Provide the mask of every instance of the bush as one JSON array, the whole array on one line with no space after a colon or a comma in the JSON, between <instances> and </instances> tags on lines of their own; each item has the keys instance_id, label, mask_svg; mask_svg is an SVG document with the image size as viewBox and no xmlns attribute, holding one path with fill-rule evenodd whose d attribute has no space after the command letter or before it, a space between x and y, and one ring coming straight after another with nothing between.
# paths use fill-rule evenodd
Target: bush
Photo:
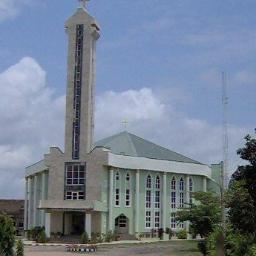
<instances>
[{"instance_id":1,"label":"bush","mask_svg":"<svg viewBox=\"0 0 256 256\"><path fill-rule=\"evenodd\" d=\"M256 256L256 244L255 244L250 248L249 255L252 256Z\"/></svg>"},{"instance_id":2,"label":"bush","mask_svg":"<svg viewBox=\"0 0 256 256\"><path fill-rule=\"evenodd\" d=\"M205 256L208 255L208 251L207 242L204 240L200 241L198 243L198 248L201 253Z\"/></svg>"},{"instance_id":3,"label":"bush","mask_svg":"<svg viewBox=\"0 0 256 256\"><path fill-rule=\"evenodd\" d=\"M169 235L169 240L171 240L171 239L174 235L174 233L172 229L168 228L167 227L165 233Z\"/></svg>"},{"instance_id":4,"label":"bush","mask_svg":"<svg viewBox=\"0 0 256 256\"><path fill-rule=\"evenodd\" d=\"M89 242L89 238L87 232L85 232L81 235L80 242L82 244L88 244Z\"/></svg>"},{"instance_id":5,"label":"bush","mask_svg":"<svg viewBox=\"0 0 256 256\"><path fill-rule=\"evenodd\" d=\"M45 232L45 228L40 226L37 226L30 230L30 239L37 241L38 241L39 235L41 235L42 232Z\"/></svg>"},{"instance_id":6,"label":"bush","mask_svg":"<svg viewBox=\"0 0 256 256\"><path fill-rule=\"evenodd\" d=\"M3 215L0 215L0 255L3 256L12 256L13 254L13 247L15 243L15 235L16 231L14 227L12 219L7 216Z\"/></svg>"},{"instance_id":7,"label":"bush","mask_svg":"<svg viewBox=\"0 0 256 256\"><path fill-rule=\"evenodd\" d=\"M109 242L113 241L113 232L112 231L108 231L105 236L105 242Z\"/></svg>"},{"instance_id":8,"label":"bush","mask_svg":"<svg viewBox=\"0 0 256 256\"><path fill-rule=\"evenodd\" d=\"M45 231L43 230L42 229L38 235L38 238L37 236L36 242L41 243L46 243L47 240Z\"/></svg>"},{"instance_id":9,"label":"bush","mask_svg":"<svg viewBox=\"0 0 256 256\"><path fill-rule=\"evenodd\" d=\"M177 236L178 239L187 239L187 231L185 229L181 229L183 230L178 231Z\"/></svg>"},{"instance_id":10,"label":"bush","mask_svg":"<svg viewBox=\"0 0 256 256\"><path fill-rule=\"evenodd\" d=\"M229 256L239 256L243 255L250 256L252 255L248 254L250 250L253 246L254 238L253 236L246 235L242 235L238 233L230 232L233 230L230 230L226 238L226 255Z\"/></svg>"},{"instance_id":11,"label":"bush","mask_svg":"<svg viewBox=\"0 0 256 256\"><path fill-rule=\"evenodd\" d=\"M163 240L163 237L164 231L161 227L159 230L158 228L158 238L161 240Z\"/></svg>"},{"instance_id":12,"label":"bush","mask_svg":"<svg viewBox=\"0 0 256 256\"><path fill-rule=\"evenodd\" d=\"M100 234L102 233L92 233L91 236L91 242L92 244L101 243L104 241L103 237L104 236ZM112 239L113 241L113 238Z\"/></svg>"},{"instance_id":13,"label":"bush","mask_svg":"<svg viewBox=\"0 0 256 256\"><path fill-rule=\"evenodd\" d=\"M20 240L18 240L16 246L16 256L24 256L24 246L22 241Z\"/></svg>"}]
</instances>

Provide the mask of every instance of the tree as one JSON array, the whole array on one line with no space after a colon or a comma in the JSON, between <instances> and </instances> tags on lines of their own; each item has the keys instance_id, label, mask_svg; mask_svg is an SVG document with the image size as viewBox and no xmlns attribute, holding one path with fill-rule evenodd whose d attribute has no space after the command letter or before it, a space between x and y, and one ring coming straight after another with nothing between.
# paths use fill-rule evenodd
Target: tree
<instances>
[{"instance_id":1,"label":"tree","mask_svg":"<svg viewBox=\"0 0 256 256\"><path fill-rule=\"evenodd\" d=\"M242 180L240 181L235 181L231 184L226 198L227 206L229 209L228 214L229 220L231 223L233 228L236 232L240 232L242 234L256 234L256 214L255 203L246 186L246 181Z\"/></svg>"},{"instance_id":2,"label":"tree","mask_svg":"<svg viewBox=\"0 0 256 256\"><path fill-rule=\"evenodd\" d=\"M220 200L218 196L216 196L210 192L195 192L193 196L196 202L196 203L190 205L189 207L182 210L177 213L177 220L181 222L186 221L190 221L190 229L193 235L197 235L198 234L202 237L208 237L213 230L216 224L219 224L221 220L221 209Z\"/></svg>"},{"instance_id":3,"label":"tree","mask_svg":"<svg viewBox=\"0 0 256 256\"><path fill-rule=\"evenodd\" d=\"M13 254L13 247L15 243L15 230L12 219L5 215L0 215L0 255L3 256L12 256Z\"/></svg>"},{"instance_id":4,"label":"tree","mask_svg":"<svg viewBox=\"0 0 256 256\"><path fill-rule=\"evenodd\" d=\"M255 207L256 205L256 139L251 137L252 136L248 135L245 138L246 142L244 147L239 149L238 148L237 154L243 159L249 162L250 163L244 166L239 166L232 176L230 185L231 184L235 181L243 181L245 182L243 186L243 187L247 189L252 198L254 202Z\"/></svg>"},{"instance_id":5,"label":"tree","mask_svg":"<svg viewBox=\"0 0 256 256\"><path fill-rule=\"evenodd\" d=\"M240 232L243 234L252 234L256 235L256 140L249 135L245 137L246 142L244 147L239 149L237 152L240 157L250 163L244 166L239 166L232 176L227 195L227 206L229 209L229 219L235 230Z\"/></svg>"}]
</instances>

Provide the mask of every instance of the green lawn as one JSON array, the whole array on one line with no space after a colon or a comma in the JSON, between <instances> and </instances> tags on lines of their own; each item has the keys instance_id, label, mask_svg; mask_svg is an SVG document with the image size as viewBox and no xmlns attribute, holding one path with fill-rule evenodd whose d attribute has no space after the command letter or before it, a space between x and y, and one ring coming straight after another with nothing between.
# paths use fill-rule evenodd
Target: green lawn
<instances>
[{"instance_id":1,"label":"green lawn","mask_svg":"<svg viewBox=\"0 0 256 256\"><path fill-rule=\"evenodd\" d=\"M203 255L198 251L197 245L197 241L189 241L183 240L185 241L170 241L170 254L168 255L173 256L199 256Z\"/></svg>"},{"instance_id":2,"label":"green lawn","mask_svg":"<svg viewBox=\"0 0 256 256\"><path fill-rule=\"evenodd\" d=\"M109 245L99 246L99 255L116 256L116 255L120 256L133 256L137 255L154 256L158 255L165 256L203 256L198 250L197 245L198 241L176 240L170 241L165 241L153 243L139 244L125 244ZM102 255L103 249L106 249Z\"/></svg>"}]
</instances>

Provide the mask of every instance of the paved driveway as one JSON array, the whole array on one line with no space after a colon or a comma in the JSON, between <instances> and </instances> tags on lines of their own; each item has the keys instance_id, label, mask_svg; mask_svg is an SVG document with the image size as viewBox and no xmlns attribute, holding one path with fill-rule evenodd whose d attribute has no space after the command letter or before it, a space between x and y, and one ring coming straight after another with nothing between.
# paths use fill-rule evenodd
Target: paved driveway
<instances>
[{"instance_id":1,"label":"paved driveway","mask_svg":"<svg viewBox=\"0 0 256 256\"><path fill-rule=\"evenodd\" d=\"M196 242L190 241L172 241L170 242L163 242L147 244L138 244L130 245L132 244L120 245L109 245L99 246L97 252L88 254L86 255L99 256L133 256L137 255L158 256L200 256L201 254L197 252ZM30 247L26 246L25 249L25 256L77 256L82 255L77 253L69 253L65 251L65 247L36 246Z\"/></svg>"}]
</instances>

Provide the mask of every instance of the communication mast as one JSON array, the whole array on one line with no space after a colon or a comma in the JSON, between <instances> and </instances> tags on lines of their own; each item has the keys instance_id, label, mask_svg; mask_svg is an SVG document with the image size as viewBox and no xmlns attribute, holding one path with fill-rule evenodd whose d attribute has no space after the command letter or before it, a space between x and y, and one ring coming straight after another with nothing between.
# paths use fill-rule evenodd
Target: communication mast
<instances>
[{"instance_id":1,"label":"communication mast","mask_svg":"<svg viewBox=\"0 0 256 256\"><path fill-rule=\"evenodd\" d=\"M228 107L227 86L227 77L225 72L222 72L222 112L223 110L222 116L223 120L222 121L222 128L223 132L222 136L223 136L222 140L223 150L223 159L221 171L221 197L222 217L222 224L224 232L224 236L225 236L226 228L226 214L224 200L224 194L228 186L228 128L227 115Z\"/></svg>"},{"instance_id":2,"label":"communication mast","mask_svg":"<svg viewBox=\"0 0 256 256\"><path fill-rule=\"evenodd\" d=\"M227 122L228 114L228 105L227 86L227 76L225 72L222 72L222 96L223 116L223 189L226 190L228 185L228 120Z\"/></svg>"}]
</instances>

